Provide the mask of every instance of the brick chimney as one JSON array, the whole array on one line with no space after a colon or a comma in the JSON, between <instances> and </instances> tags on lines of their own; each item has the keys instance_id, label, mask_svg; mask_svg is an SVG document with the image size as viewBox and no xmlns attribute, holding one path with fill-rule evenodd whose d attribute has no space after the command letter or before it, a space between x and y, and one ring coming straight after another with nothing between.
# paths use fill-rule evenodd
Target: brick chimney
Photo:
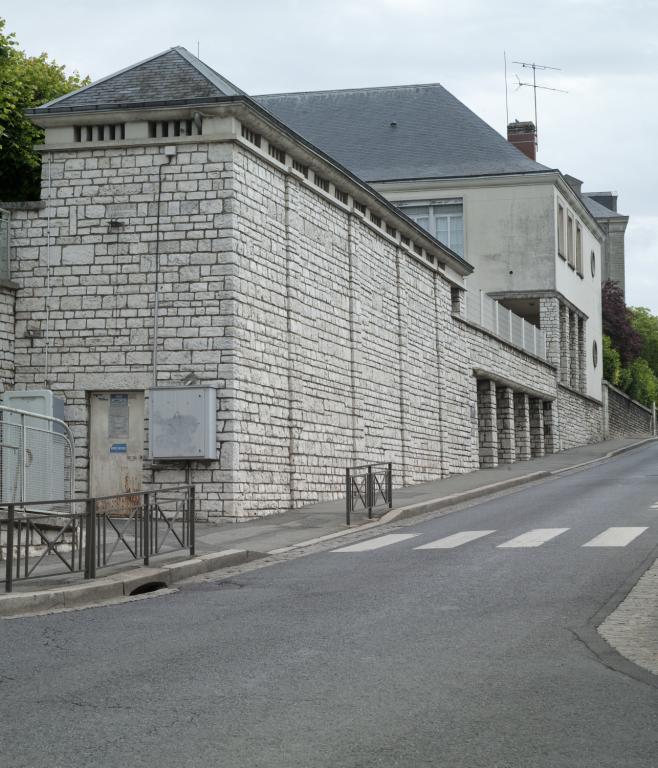
<instances>
[{"instance_id":1,"label":"brick chimney","mask_svg":"<svg viewBox=\"0 0 658 768\"><path fill-rule=\"evenodd\" d=\"M530 121L526 122L520 122L516 119L513 123L509 123L507 127L507 133L508 141L515 146L529 158L534 161L536 158L536 128L534 123Z\"/></svg>"}]
</instances>

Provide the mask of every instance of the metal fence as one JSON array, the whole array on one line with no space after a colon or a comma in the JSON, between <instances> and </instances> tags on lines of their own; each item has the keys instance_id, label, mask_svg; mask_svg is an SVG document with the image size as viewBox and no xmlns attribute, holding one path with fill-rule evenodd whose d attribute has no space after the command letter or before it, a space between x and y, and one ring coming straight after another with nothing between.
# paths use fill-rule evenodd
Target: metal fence
<instances>
[{"instance_id":1,"label":"metal fence","mask_svg":"<svg viewBox=\"0 0 658 768\"><path fill-rule=\"evenodd\" d=\"M28 502L32 499L72 499L74 495L75 449L73 435L65 422L55 418L0 405L0 504Z\"/></svg>"},{"instance_id":2,"label":"metal fence","mask_svg":"<svg viewBox=\"0 0 658 768\"><path fill-rule=\"evenodd\" d=\"M350 525L353 512L360 510L367 510L368 518L372 518L373 510L384 505L392 509L392 462L358 466L346 469L346 525Z\"/></svg>"},{"instance_id":3,"label":"metal fence","mask_svg":"<svg viewBox=\"0 0 658 768\"><path fill-rule=\"evenodd\" d=\"M491 332L513 345L546 360L546 337L543 331L494 300L482 291L465 291L465 318Z\"/></svg>"},{"instance_id":4,"label":"metal fence","mask_svg":"<svg viewBox=\"0 0 658 768\"><path fill-rule=\"evenodd\" d=\"M147 566L153 556L185 549L193 556L195 551L195 489L191 484L161 488L138 493L92 498L49 500L15 504L0 504L0 558L5 557L5 592L11 592L14 581L81 572L86 579L94 579L99 568L140 560Z\"/></svg>"}]
</instances>

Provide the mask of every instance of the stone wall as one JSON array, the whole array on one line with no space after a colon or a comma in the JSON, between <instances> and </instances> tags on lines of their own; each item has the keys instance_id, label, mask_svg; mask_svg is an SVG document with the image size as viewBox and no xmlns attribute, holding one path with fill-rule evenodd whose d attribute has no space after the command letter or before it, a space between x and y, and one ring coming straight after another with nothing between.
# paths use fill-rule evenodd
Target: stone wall
<instances>
[{"instance_id":1,"label":"stone wall","mask_svg":"<svg viewBox=\"0 0 658 768\"><path fill-rule=\"evenodd\" d=\"M652 411L629 397L624 393L608 383L604 381L604 391L607 391L607 411L607 430L606 437L610 439L639 436L652 436L654 429L653 424Z\"/></svg>"},{"instance_id":2,"label":"stone wall","mask_svg":"<svg viewBox=\"0 0 658 768\"><path fill-rule=\"evenodd\" d=\"M14 288L0 286L0 393L8 389L12 389L14 385L15 369L15 294Z\"/></svg>"},{"instance_id":3,"label":"stone wall","mask_svg":"<svg viewBox=\"0 0 658 768\"><path fill-rule=\"evenodd\" d=\"M582 445L598 442L603 439L603 413L602 404L563 385L559 385L557 400L557 418L554 417L554 428L559 436L558 440L559 450L564 450Z\"/></svg>"},{"instance_id":4,"label":"stone wall","mask_svg":"<svg viewBox=\"0 0 658 768\"><path fill-rule=\"evenodd\" d=\"M562 419L569 424L569 445L599 439L594 402L556 385L555 368L456 316L455 285L439 268L401 247L382 227L296 174L239 142L203 143L185 143L169 164L158 146L91 148L53 153L50 187L44 186L52 230L47 254L46 211L18 211L12 216L13 274L16 281L16 386L25 389L47 385L66 400L66 415L78 442L77 492L87 493L88 455L88 399L92 390L147 389L151 385L158 173L163 174L160 231L160 343L158 384L179 382L190 373L218 389L218 461L191 462L189 479L197 485L200 517L266 514L343 495L345 467L355 463L393 461L396 485L417 483L479 468L478 379L488 378L504 395L509 441L505 461L517 458L511 434L519 423L530 429L518 451L537 455L537 409L549 407L555 434ZM184 464L152 465L146 460L145 483L185 480ZM46 374L43 339L28 330L44 331L48 304L50 351ZM2 317L0 309L0 355L2 351ZM512 406L524 400L516 417Z\"/></svg>"},{"instance_id":5,"label":"stone wall","mask_svg":"<svg viewBox=\"0 0 658 768\"><path fill-rule=\"evenodd\" d=\"M91 149L53 153L52 162L44 161L44 179L51 175L51 185L44 182L42 194L50 210L50 249L47 236L47 210L11 212L12 254L11 275L18 285L16 296L15 384L19 388L41 388L46 384L66 401L65 416L77 439L77 492L88 493L88 400L90 391L109 389L146 390L152 383L152 342L154 305L156 197L159 166L167 162L159 146ZM161 284L159 383L178 381L190 371L219 390L219 463L191 465L193 481L200 483L198 498L201 515L222 513L234 490L230 470L235 460L232 408L235 329L235 251L229 199L233 197L231 149L189 143L162 171L160 279ZM147 460L145 481L184 480L184 467L151 468ZM47 303L49 307L50 348L47 374L45 355ZM27 330L37 330L42 338L29 338Z\"/></svg>"}]
</instances>

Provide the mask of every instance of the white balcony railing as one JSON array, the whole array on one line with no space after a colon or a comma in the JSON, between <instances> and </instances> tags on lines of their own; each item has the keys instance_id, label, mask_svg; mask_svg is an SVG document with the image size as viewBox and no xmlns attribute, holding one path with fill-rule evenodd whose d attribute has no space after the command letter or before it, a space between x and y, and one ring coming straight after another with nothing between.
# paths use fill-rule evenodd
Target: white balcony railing
<instances>
[{"instance_id":1,"label":"white balcony railing","mask_svg":"<svg viewBox=\"0 0 658 768\"><path fill-rule=\"evenodd\" d=\"M509 343L529 353L546 360L546 337L543 331L494 300L482 291L467 291L465 293L465 319L478 325Z\"/></svg>"}]
</instances>

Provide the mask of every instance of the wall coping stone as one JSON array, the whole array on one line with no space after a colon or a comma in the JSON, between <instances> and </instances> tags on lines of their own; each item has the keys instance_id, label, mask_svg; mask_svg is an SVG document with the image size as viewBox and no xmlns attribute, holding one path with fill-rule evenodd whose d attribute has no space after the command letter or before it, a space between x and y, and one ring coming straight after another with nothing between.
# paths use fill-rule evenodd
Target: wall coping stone
<instances>
[{"instance_id":1,"label":"wall coping stone","mask_svg":"<svg viewBox=\"0 0 658 768\"><path fill-rule=\"evenodd\" d=\"M651 415L653 410L630 397L627 393L625 393L604 379L602 383L606 387L622 397L623 398L628 401L629 404L633 404L638 407L642 409Z\"/></svg>"},{"instance_id":2,"label":"wall coping stone","mask_svg":"<svg viewBox=\"0 0 658 768\"><path fill-rule=\"evenodd\" d=\"M581 392L569 386L559 382L558 384L558 388L567 391L572 394L576 395L597 405L602 406L603 404L602 400L596 398Z\"/></svg>"},{"instance_id":3,"label":"wall coping stone","mask_svg":"<svg viewBox=\"0 0 658 768\"><path fill-rule=\"evenodd\" d=\"M456 313L452 313L453 319L457 320L469 326L474 328L499 342L507 347L536 361L542 364L547 368L556 371L557 367L548 362L548 361L513 344L480 325Z\"/></svg>"}]
</instances>

